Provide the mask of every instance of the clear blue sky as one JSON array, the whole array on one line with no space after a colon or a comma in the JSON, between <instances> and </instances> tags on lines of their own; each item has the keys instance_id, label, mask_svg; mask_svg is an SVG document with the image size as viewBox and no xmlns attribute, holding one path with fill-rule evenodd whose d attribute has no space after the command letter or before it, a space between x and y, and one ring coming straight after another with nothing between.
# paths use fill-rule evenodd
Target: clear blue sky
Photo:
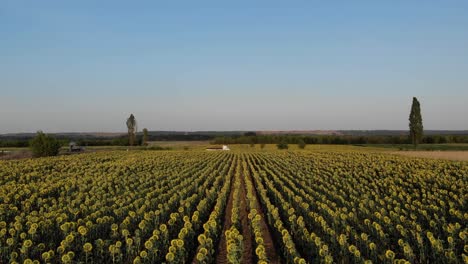
<instances>
[{"instance_id":1,"label":"clear blue sky","mask_svg":"<svg viewBox=\"0 0 468 264\"><path fill-rule=\"evenodd\" d=\"M38 1L0 0L0 133L44 131L49 132L68 131L125 131L125 118L134 113L141 127L153 130L380 129L407 129L411 100L414 95L421 101L424 126L428 129L468 129L468 1L144 1Z\"/></svg>"}]
</instances>

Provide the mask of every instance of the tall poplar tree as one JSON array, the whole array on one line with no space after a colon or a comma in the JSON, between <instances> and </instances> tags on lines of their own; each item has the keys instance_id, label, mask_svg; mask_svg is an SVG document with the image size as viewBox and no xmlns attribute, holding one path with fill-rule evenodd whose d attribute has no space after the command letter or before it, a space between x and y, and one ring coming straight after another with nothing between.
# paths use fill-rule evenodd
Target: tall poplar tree
<instances>
[{"instance_id":1,"label":"tall poplar tree","mask_svg":"<svg viewBox=\"0 0 468 264\"><path fill-rule=\"evenodd\" d=\"M409 122L410 136L411 140L415 147L420 143L423 136L423 126L421 113L420 104L416 97L413 97L413 99L410 116L409 117Z\"/></svg>"}]
</instances>

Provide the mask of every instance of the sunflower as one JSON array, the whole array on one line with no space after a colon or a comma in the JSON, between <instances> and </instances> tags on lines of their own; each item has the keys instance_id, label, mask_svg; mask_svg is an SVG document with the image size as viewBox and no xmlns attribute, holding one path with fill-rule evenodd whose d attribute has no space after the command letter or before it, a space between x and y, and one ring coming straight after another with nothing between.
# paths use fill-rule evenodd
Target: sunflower
<instances>
[{"instance_id":1,"label":"sunflower","mask_svg":"<svg viewBox=\"0 0 468 264\"><path fill-rule=\"evenodd\" d=\"M197 252L196 259L201 262L202 261L205 259L205 255L203 255L203 254L199 252L198 254Z\"/></svg>"},{"instance_id":2,"label":"sunflower","mask_svg":"<svg viewBox=\"0 0 468 264\"><path fill-rule=\"evenodd\" d=\"M169 248L169 252L174 253L176 253L177 250L176 247L171 245Z\"/></svg>"},{"instance_id":3,"label":"sunflower","mask_svg":"<svg viewBox=\"0 0 468 264\"><path fill-rule=\"evenodd\" d=\"M264 249L259 247L257 247L255 251L256 255L259 256L264 252Z\"/></svg>"},{"instance_id":4,"label":"sunflower","mask_svg":"<svg viewBox=\"0 0 468 264\"><path fill-rule=\"evenodd\" d=\"M360 251L356 249L354 252L354 256L357 258L360 258L361 256L361 255Z\"/></svg>"},{"instance_id":5,"label":"sunflower","mask_svg":"<svg viewBox=\"0 0 468 264\"><path fill-rule=\"evenodd\" d=\"M41 254L42 259L47 262L51 257L49 253L47 252L45 252Z\"/></svg>"},{"instance_id":6,"label":"sunflower","mask_svg":"<svg viewBox=\"0 0 468 264\"><path fill-rule=\"evenodd\" d=\"M150 241L146 241L144 245L146 249L150 250L151 249L153 248L153 243Z\"/></svg>"},{"instance_id":7,"label":"sunflower","mask_svg":"<svg viewBox=\"0 0 468 264\"><path fill-rule=\"evenodd\" d=\"M184 245L184 241L182 239L178 239L176 242L177 247L182 248Z\"/></svg>"},{"instance_id":8,"label":"sunflower","mask_svg":"<svg viewBox=\"0 0 468 264\"><path fill-rule=\"evenodd\" d=\"M27 239L29 240L25 240L23 243L23 246L26 248L30 248L32 245L33 244L31 240Z\"/></svg>"},{"instance_id":9,"label":"sunflower","mask_svg":"<svg viewBox=\"0 0 468 264\"><path fill-rule=\"evenodd\" d=\"M37 230L37 228L32 227L28 230L28 234L32 235L36 234ZM4 228L5 232L6 234L6 231Z\"/></svg>"},{"instance_id":10,"label":"sunflower","mask_svg":"<svg viewBox=\"0 0 468 264\"><path fill-rule=\"evenodd\" d=\"M255 240L257 244L261 245L262 243L263 245L263 241L264 242L262 237L257 237Z\"/></svg>"},{"instance_id":11,"label":"sunflower","mask_svg":"<svg viewBox=\"0 0 468 264\"><path fill-rule=\"evenodd\" d=\"M88 233L88 229L84 226L80 226L78 229L78 233L82 236L84 236Z\"/></svg>"},{"instance_id":12,"label":"sunflower","mask_svg":"<svg viewBox=\"0 0 468 264\"><path fill-rule=\"evenodd\" d=\"M466 240L466 232L462 231L459 233L459 235L460 239L465 240Z\"/></svg>"},{"instance_id":13,"label":"sunflower","mask_svg":"<svg viewBox=\"0 0 468 264\"><path fill-rule=\"evenodd\" d=\"M395 253L391 250L387 250L385 254L385 257L391 260L393 260L395 257Z\"/></svg>"},{"instance_id":14,"label":"sunflower","mask_svg":"<svg viewBox=\"0 0 468 264\"><path fill-rule=\"evenodd\" d=\"M136 257L135 258L133 261L133 264L141 264L142 262L140 256L138 256Z\"/></svg>"},{"instance_id":15,"label":"sunflower","mask_svg":"<svg viewBox=\"0 0 468 264\"><path fill-rule=\"evenodd\" d=\"M412 254L412 250L410 246L406 244L403 249L403 250L406 255L410 255Z\"/></svg>"},{"instance_id":16,"label":"sunflower","mask_svg":"<svg viewBox=\"0 0 468 264\"><path fill-rule=\"evenodd\" d=\"M198 251L201 253L205 255L207 255L208 254L208 250L204 247L203 247Z\"/></svg>"},{"instance_id":17,"label":"sunflower","mask_svg":"<svg viewBox=\"0 0 468 264\"><path fill-rule=\"evenodd\" d=\"M325 257L325 263L329 264L333 263L333 257L329 255L328 255L326 256Z\"/></svg>"},{"instance_id":18,"label":"sunflower","mask_svg":"<svg viewBox=\"0 0 468 264\"><path fill-rule=\"evenodd\" d=\"M361 233L361 238L363 241L367 241L368 239L368 235L365 233Z\"/></svg>"},{"instance_id":19,"label":"sunflower","mask_svg":"<svg viewBox=\"0 0 468 264\"><path fill-rule=\"evenodd\" d=\"M118 252L118 248L114 245L110 245L108 249L111 254L117 254Z\"/></svg>"},{"instance_id":20,"label":"sunflower","mask_svg":"<svg viewBox=\"0 0 468 264\"><path fill-rule=\"evenodd\" d=\"M83 248L84 252L88 253L92 251L93 248L91 243L85 243L83 246Z\"/></svg>"},{"instance_id":21,"label":"sunflower","mask_svg":"<svg viewBox=\"0 0 468 264\"><path fill-rule=\"evenodd\" d=\"M175 258L175 255L171 252L170 252L166 254L166 259L168 262L172 262Z\"/></svg>"},{"instance_id":22,"label":"sunflower","mask_svg":"<svg viewBox=\"0 0 468 264\"><path fill-rule=\"evenodd\" d=\"M74 241L74 237L75 238L73 234L70 234L66 236L65 241L68 243L72 243Z\"/></svg>"},{"instance_id":23,"label":"sunflower","mask_svg":"<svg viewBox=\"0 0 468 264\"><path fill-rule=\"evenodd\" d=\"M66 255L63 255L61 259L62 263L71 263L71 260L68 254L64 254Z\"/></svg>"},{"instance_id":24,"label":"sunflower","mask_svg":"<svg viewBox=\"0 0 468 264\"><path fill-rule=\"evenodd\" d=\"M18 258L18 253L14 251L14 253L13 251L10 255L11 259L13 259L13 260L17 258Z\"/></svg>"}]
</instances>

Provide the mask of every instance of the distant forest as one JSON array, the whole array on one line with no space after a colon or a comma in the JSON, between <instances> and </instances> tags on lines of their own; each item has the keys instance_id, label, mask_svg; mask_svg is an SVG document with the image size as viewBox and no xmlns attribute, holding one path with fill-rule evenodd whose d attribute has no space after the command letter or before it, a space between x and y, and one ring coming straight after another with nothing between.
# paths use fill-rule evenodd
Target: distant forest
<instances>
[{"instance_id":1,"label":"distant forest","mask_svg":"<svg viewBox=\"0 0 468 264\"><path fill-rule=\"evenodd\" d=\"M296 144L302 141L308 144L330 144L349 145L372 144L411 144L411 140L408 135L370 135L366 136L340 135L243 135L245 136L218 137L213 140L213 144L276 144L281 143L292 144ZM468 135L428 135L423 137L421 143L426 144L464 143L468 143Z\"/></svg>"},{"instance_id":2,"label":"distant forest","mask_svg":"<svg viewBox=\"0 0 468 264\"><path fill-rule=\"evenodd\" d=\"M291 132L289 135L288 131L271 132L265 131L254 132L238 131L211 131L189 132L155 131L149 132L148 137L148 141L209 141L214 144L276 144L281 143L296 144L302 140L307 144L411 144L407 131L378 130L370 131L364 131L352 130L350 131L334 131L330 134L326 135L320 135L309 133ZM128 135L121 133L116 133L103 136L96 133L55 133L54 135L63 146L73 141L82 146L125 146L129 144ZM439 131L430 130L426 131L421 143L425 144L468 143L468 131ZM0 147L28 147L30 140L36 135L32 133L25 134L12 134L0 135ZM142 133L137 133L136 140L137 145L141 144L142 138Z\"/></svg>"}]
</instances>

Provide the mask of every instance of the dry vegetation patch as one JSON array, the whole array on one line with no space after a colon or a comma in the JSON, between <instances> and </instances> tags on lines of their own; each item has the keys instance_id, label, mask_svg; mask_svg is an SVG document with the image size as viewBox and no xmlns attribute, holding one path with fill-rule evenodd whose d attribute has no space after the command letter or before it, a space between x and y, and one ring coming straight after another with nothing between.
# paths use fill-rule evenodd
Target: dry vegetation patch
<instances>
[{"instance_id":1,"label":"dry vegetation patch","mask_svg":"<svg viewBox=\"0 0 468 264\"><path fill-rule=\"evenodd\" d=\"M399 151L397 152L393 152L393 153L407 156L418 157L427 158L442 159L453 160L464 161L468 161L468 151Z\"/></svg>"}]
</instances>

